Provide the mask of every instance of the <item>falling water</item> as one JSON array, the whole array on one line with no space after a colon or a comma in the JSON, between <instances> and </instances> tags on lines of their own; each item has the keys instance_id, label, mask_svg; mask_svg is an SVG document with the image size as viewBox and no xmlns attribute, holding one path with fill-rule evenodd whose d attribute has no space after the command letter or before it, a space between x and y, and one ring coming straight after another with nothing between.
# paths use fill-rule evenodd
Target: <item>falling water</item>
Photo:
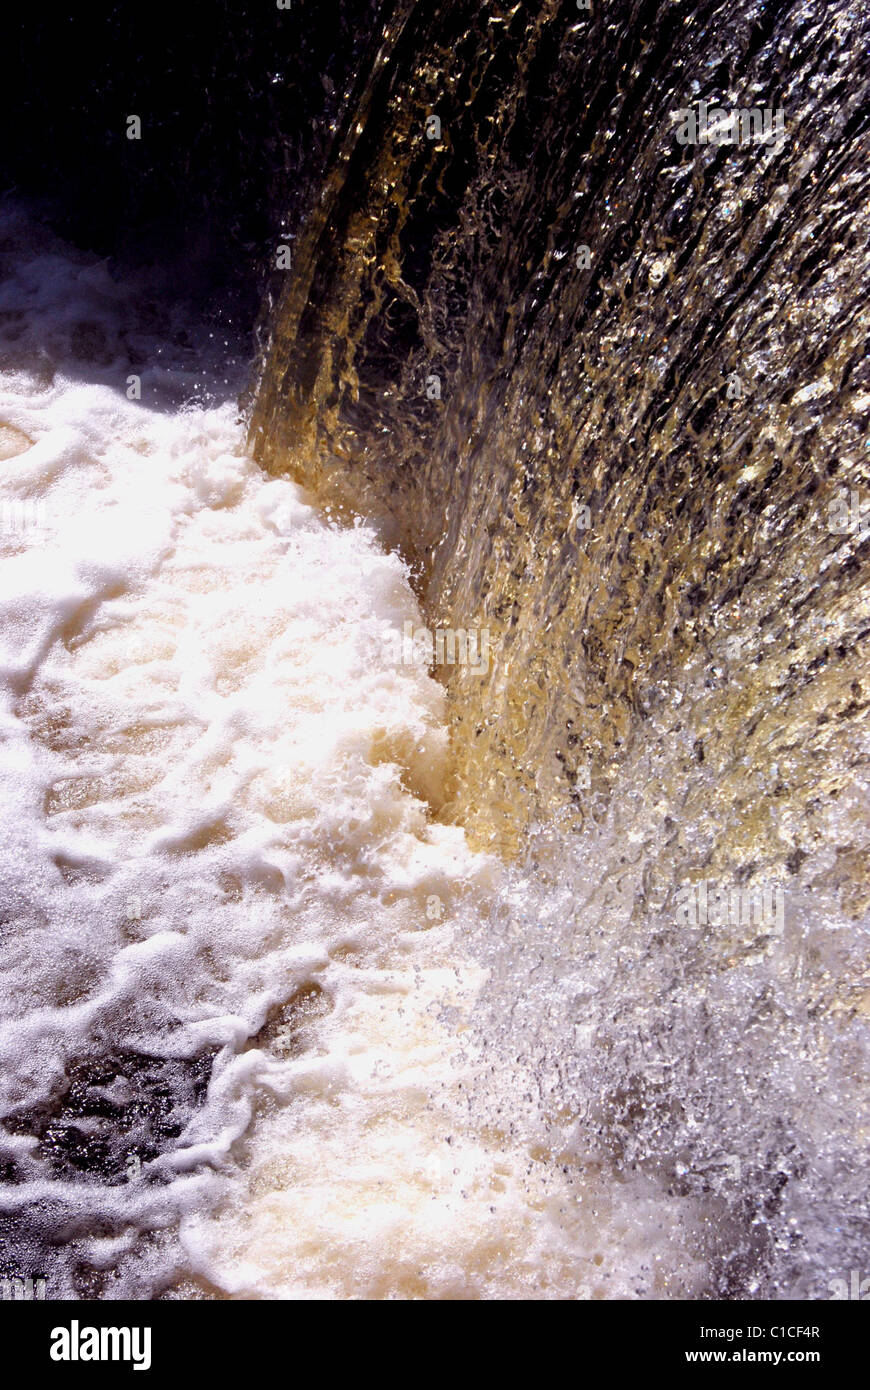
<instances>
[{"instance_id":1,"label":"falling water","mask_svg":"<svg viewBox=\"0 0 870 1390\"><path fill-rule=\"evenodd\" d=\"M302 221L276 308L254 405L251 441L269 468L306 482L336 514L361 509L408 558L430 627L487 634L491 657L484 671L444 664L454 760L445 816L517 865L474 946L491 971L478 1005L478 1032L489 1053L512 1061L529 1083L528 1119L556 1153L595 1154L613 1170L651 1174L669 1193L703 1200L699 1228L712 1290L725 1295L825 1295L828 1278L866 1262L868 793L867 730L867 458L868 123L867 14L855 5L747 4L385 5L313 211Z\"/></svg>"},{"instance_id":2,"label":"falling water","mask_svg":"<svg viewBox=\"0 0 870 1390\"><path fill-rule=\"evenodd\" d=\"M215 190L214 218L238 260L226 302L250 298L252 241L268 243L255 373L245 377L245 342L175 297L186 253L160 242L163 269L119 270L69 242L96 244L92 211L54 237L18 199L3 205L0 349L3 978L0 1275L46 1277L50 1297L828 1297L832 1281L867 1266L868 860L867 538L868 22L859 5L630 3L475 5L458 0L346 4L333 47L318 36L248 16L215 47L214 71L248 97ZM282 141L272 125L297 102L313 138ZM185 183L184 159L164 144L168 182ZM265 133L242 180L244 140Z\"/></svg>"}]
</instances>

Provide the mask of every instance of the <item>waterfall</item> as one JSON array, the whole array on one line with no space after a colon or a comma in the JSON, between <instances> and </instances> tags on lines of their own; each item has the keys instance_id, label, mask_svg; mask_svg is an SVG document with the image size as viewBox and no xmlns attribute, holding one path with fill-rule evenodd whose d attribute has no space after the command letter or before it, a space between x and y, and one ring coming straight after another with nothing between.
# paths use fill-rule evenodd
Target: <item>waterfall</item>
<instances>
[{"instance_id":1,"label":"waterfall","mask_svg":"<svg viewBox=\"0 0 870 1390\"><path fill-rule=\"evenodd\" d=\"M802 4L603 4L397 4L377 7L363 81L351 87L316 202L302 224L273 310L252 412L251 446L268 468L303 481L335 516L364 513L408 559L430 628L486 633L491 656L485 671L457 662L432 666L448 691L454 771L444 818L463 824L474 843L517 863L521 907L482 935L484 958L494 963L483 1032L522 1058L548 1102L579 1118L573 1144L603 1150L612 1163L654 1171L673 1191L711 1195L722 1211L714 1264L720 1292L810 1289L821 1265L858 1259L868 1220L861 1181L848 1177L866 1122L868 856L865 638L867 625L866 312L868 261L866 16L847 4L831 15ZM781 911L766 920L717 910L734 893L778 894ZM533 1017L507 1022L535 957L542 991ZM711 891L717 903L700 921L681 911L681 897Z\"/></svg>"},{"instance_id":2,"label":"waterfall","mask_svg":"<svg viewBox=\"0 0 870 1390\"><path fill-rule=\"evenodd\" d=\"M576 0L348 0L321 26L305 10L195 2L168 46L145 13L117 7L90 33L89 80L69 70L61 34L39 16L18 19L7 96L25 116L0 203L0 663L3 1001L0 1035L0 1282L53 1298L824 1298L868 1264L870 819L865 652L868 616L868 33L870 17L856 2ZM141 78L164 63L163 88Z\"/></svg>"}]
</instances>

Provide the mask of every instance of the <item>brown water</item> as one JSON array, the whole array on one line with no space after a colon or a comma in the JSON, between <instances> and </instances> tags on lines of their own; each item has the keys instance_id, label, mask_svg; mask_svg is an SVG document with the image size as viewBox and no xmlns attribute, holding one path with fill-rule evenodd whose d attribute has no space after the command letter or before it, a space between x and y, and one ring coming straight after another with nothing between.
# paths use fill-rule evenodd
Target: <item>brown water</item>
<instances>
[{"instance_id":1,"label":"brown water","mask_svg":"<svg viewBox=\"0 0 870 1390\"><path fill-rule=\"evenodd\" d=\"M709 1204L696 1235L719 1293L827 1296L828 1281L867 1263L868 819L868 464L868 12L856 4L602 4L587 12L552 2L529 7L448 3L374 5L369 52L335 122L326 170L295 230L254 401L250 442L269 470L303 481L334 516L366 515L411 562L428 627L488 634L489 663L434 666L449 695L454 774L438 813L513 865L514 882L474 947L491 974L475 1014L481 1039L528 1074L527 1099L516 1116L557 1153L566 1145ZM685 110L702 99L720 108L707 130L736 113L731 143L680 144ZM743 139L766 108L781 125L781 140ZM733 906L686 914L681 907L719 888ZM499 1107L480 1078L478 1106Z\"/></svg>"}]
</instances>

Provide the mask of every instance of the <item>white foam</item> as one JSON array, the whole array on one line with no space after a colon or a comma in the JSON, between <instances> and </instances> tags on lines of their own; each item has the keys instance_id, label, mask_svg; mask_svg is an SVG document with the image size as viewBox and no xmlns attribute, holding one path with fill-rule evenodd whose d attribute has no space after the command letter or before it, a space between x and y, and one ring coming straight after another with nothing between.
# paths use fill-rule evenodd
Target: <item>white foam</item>
<instances>
[{"instance_id":1,"label":"white foam","mask_svg":"<svg viewBox=\"0 0 870 1390\"><path fill-rule=\"evenodd\" d=\"M7 1137L26 1180L3 1195L7 1210L61 1199L83 1221L76 1254L103 1268L131 1243L87 1236L88 1212L139 1229L180 1226L180 1244L161 1273L240 1296L589 1296L685 1288L692 1276L643 1272L676 1241L673 1217L644 1190L630 1199L571 1160L570 1172L509 1134L509 1124L468 1108L475 1057L461 1042L481 973L465 955L466 917L492 886L494 866L469 852L460 829L437 823L448 753L443 691L423 669L388 662L383 632L422 620L400 559L384 552L371 528L332 526L291 482L266 478L248 456L234 405L158 410L148 383L184 386L186 370L142 365L143 401L126 399L125 331L135 300L98 265L39 240L0 294L7 321L0 386L0 422L34 442L0 466L2 499L45 503L45 528L0 535L0 602L2 894L11 922L5 927L0 1092L5 1109L51 1113L87 1059L135 1053L180 1063L214 1052L207 1093L184 1111L182 1131L121 1186L78 1182L26 1132ZM134 1155L147 1149L148 1117L115 1138ZM7 211L7 234L23 240L18 215ZM116 1062L118 1097L133 1083Z\"/></svg>"}]
</instances>

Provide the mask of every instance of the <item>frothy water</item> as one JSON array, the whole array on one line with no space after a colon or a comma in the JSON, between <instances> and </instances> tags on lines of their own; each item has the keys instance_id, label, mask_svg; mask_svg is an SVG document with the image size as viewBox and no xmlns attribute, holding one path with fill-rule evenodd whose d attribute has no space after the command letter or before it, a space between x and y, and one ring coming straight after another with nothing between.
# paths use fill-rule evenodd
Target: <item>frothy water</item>
<instances>
[{"instance_id":1,"label":"frothy water","mask_svg":"<svg viewBox=\"0 0 870 1390\"><path fill-rule=\"evenodd\" d=\"M339 525L314 509L293 482L269 479L247 455L220 340L192 341L161 318L144 285L116 281L105 266L50 239L10 205L3 208L0 408L3 518L0 617L2 829L2 1274L46 1277L50 1297L610 1296L699 1291L705 1278L694 1248L695 1198L669 1199L650 1175L619 1175L599 1158L512 1121L520 1075L511 1058L488 1055L478 1033L491 966L476 948L503 885L495 860L469 851L461 828L438 822L448 756L443 690L420 665L391 659L388 632L422 620L403 564L367 525ZM141 378L141 399L128 399L131 374Z\"/></svg>"}]
</instances>

